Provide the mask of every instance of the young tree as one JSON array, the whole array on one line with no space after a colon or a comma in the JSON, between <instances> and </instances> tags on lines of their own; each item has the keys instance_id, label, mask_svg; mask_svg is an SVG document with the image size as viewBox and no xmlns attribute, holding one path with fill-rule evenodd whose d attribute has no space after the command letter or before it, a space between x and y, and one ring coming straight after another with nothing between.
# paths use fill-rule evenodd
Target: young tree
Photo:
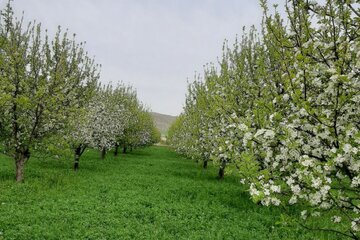
<instances>
[{"instance_id":1,"label":"young tree","mask_svg":"<svg viewBox=\"0 0 360 240\"><path fill-rule=\"evenodd\" d=\"M29 158L34 147L45 138L64 129L70 116L73 115L86 98L87 93L95 88L98 76L97 67L93 60L89 58L83 48L83 44L77 44L74 39L69 39L66 32L62 34L60 28L52 41L48 36L42 34L40 24L29 23L25 28L23 21L15 19L9 2L7 7L2 13L1 26L1 65L0 76L1 81L0 94L0 115L1 137L6 141L7 152L14 157L16 168L16 180L19 182L24 180L24 165Z\"/></svg>"},{"instance_id":2,"label":"young tree","mask_svg":"<svg viewBox=\"0 0 360 240\"><path fill-rule=\"evenodd\" d=\"M115 101L123 106L123 116L122 121L123 129L116 137L115 149L114 154L115 158L118 155L119 147L124 144L124 140L129 130L133 125L131 124L134 120L134 114L133 110L137 104L138 102L136 91L130 86L121 85L123 86L117 88L114 93ZM119 121L120 119L116 120Z\"/></svg>"},{"instance_id":3,"label":"young tree","mask_svg":"<svg viewBox=\"0 0 360 240\"><path fill-rule=\"evenodd\" d=\"M101 159L104 159L107 151L114 147L117 143L117 138L123 135L124 130L127 117L125 109L122 103L118 101L117 95L115 93L118 88L114 89L111 85L109 85L101 89L95 97L91 116L90 117L90 121L92 121L93 129L91 139L91 146L96 148L101 151Z\"/></svg>"},{"instance_id":4,"label":"young tree","mask_svg":"<svg viewBox=\"0 0 360 240\"><path fill-rule=\"evenodd\" d=\"M90 101L87 106L79 110L77 116L72 118L67 128L67 133L65 136L67 142L68 142L71 149L74 153L74 170L77 171L79 167L80 158L84 152L87 148L95 145L95 140L98 133L104 128L98 119L101 118L96 114L102 113L101 109L104 107L101 103L99 105L97 94Z\"/></svg>"},{"instance_id":5,"label":"young tree","mask_svg":"<svg viewBox=\"0 0 360 240\"><path fill-rule=\"evenodd\" d=\"M139 114L139 122L137 128L135 132L134 142L132 143L131 147L142 147L149 146L155 143L159 142L160 134L158 130L156 129L154 121L150 113L147 109L142 109L142 110Z\"/></svg>"}]
</instances>

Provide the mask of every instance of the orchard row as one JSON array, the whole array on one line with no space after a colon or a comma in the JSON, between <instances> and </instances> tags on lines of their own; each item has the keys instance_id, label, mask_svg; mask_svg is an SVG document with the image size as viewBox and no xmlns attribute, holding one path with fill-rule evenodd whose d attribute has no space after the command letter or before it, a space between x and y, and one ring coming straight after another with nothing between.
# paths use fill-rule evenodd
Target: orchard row
<instances>
[{"instance_id":1,"label":"orchard row","mask_svg":"<svg viewBox=\"0 0 360 240\"><path fill-rule=\"evenodd\" d=\"M231 48L225 41L222 58L218 65L208 64L203 75L198 77L189 87L184 111L171 128L169 132L169 141L177 151L202 163L204 169L210 161L218 167L220 180L228 172L239 174L242 183L246 185L253 200L266 205L277 205L289 210L293 204L302 211L293 220L308 228L333 232L345 237L359 239L360 229L360 41L360 10L358 1L328 0L321 4L315 1L301 0L288 0L285 7L286 11L285 18L277 10L270 12L265 1L261 1L264 12L261 31L257 32L254 28L244 32Z\"/></svg>"},{"instance_id":2,"label":"orchard row","mask_svg":"<svg viewBox=\"0 0 360 240\"><path fill-rule=\"evenodd\" d=\"M67 32L63 32L60 27L54 37L50 38L46 32L42 31L40 24L32 23L27 24L15 18L10 3L2 12L0 23L0 145L4 150L6 154L13 157L16 165L16 181L23 181L25 164L33 152L53 152L57 149L67 149L72 151L74 155L74 169L78 170L80 158L87 146L101 150L103 159L107 151L115 147L115 155L118 151L118 147L122 147L124 152L129 148L150 145L159 140L160 134L155 128L152 118L149 112L137 98L136 93L131 87L123 85L113 86L100 86L99 81L99 67L84 49L84 44L75 42L75 36L69 37Z\"/></svg>"}]
</instances>

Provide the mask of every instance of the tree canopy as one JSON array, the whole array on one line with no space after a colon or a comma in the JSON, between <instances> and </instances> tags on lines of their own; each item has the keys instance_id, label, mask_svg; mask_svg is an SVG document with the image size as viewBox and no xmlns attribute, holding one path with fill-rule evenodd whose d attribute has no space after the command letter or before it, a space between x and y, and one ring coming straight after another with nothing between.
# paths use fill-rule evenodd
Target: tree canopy
<instances>
[{"instance_id":1,"label":"tree canopy","mask_svg":"<svg viewBox=\"0 0 360 240\"><path fill-rule=\"evenodd\" d=\"M334 223L331 228L323 227L321 221L317 221L316 229L335 232L355 239L359 239L360 223L360 197L359 122L360 110L358 106L360 97L359 64L360 40L359 36L360 18L360 10L354 1L326 1L322 4L315 1L299 0L286 1L286 19L276 9L274 13L269 12L266 1L261 1L264 12L262 29L259 33L253 28L245 32L231 48L225 42L223 57L217 66L208 65L203 76L190 85L184 112L171 128L170 141L179 152L203 162L211 161L219 167L219 178L224 177L223 168L238 172L243 183L247 185L253 201L268 205L284 206L297 205L304 210L296 221L308 228L313 228L308 223L311 218L328 218Z\"/></svg>"}]
</instances>

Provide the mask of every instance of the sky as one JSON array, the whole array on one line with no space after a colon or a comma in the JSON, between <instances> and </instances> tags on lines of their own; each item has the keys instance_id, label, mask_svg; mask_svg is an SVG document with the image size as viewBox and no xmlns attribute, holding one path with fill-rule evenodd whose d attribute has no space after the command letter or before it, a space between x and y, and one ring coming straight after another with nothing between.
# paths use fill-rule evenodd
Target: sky
<instances>
[{"instance_id":1,"label":"sky","mask_svg":"<svg viewBox=\"0 0 360 240\"><path fill-rule=\"evenodd\" d=\"M48 29L49 34L53 34L59 25L77 35L77 41L86 41L85 49L95 58L97 63L101 64L101 82L116 84L121 82L132 85L137 91L139 99L153 111L171 115L179 115L183 108L188 82L193 81L195 73L202 73L204 64L211 62L216 62L221 53L224 39L233 42L237 34L241 34L243 26L248 27L252 25L259 26L261 21L262 11L257 0L14 0L13 5L16 16L21 17L23 11L25 21L35 20L41 23L43 28ZM284 2L284 0L273 0L269 3ZM5 1L0 1L3 7Z\"/></svg>"}]
</instances>

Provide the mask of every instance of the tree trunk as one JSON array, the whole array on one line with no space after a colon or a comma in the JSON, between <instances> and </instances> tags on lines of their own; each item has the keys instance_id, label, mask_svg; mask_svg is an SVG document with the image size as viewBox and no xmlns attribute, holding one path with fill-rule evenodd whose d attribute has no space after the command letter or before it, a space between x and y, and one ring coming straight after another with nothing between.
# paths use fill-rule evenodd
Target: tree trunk
<instances>
[{"instance_id":1,"label":"tree trunk","mask_svg":"<svg viewBox=\"0 0 360 240\"><path fill-rule=\"evenodd\" d=\"M30 157L30 153L28 149L24 150L26 151L18 151L15 155L16 174L16 181L19 182L23 182L24 178L24 167L26 162L29 158Z\"/></svg>"},{"instance_id":2,"label":"tree trunk","mask_svg":"<svg viewBox=\"0 0 360 240\"><path fill-rule=\"evenodd\" d=\"M130 150L131 153L133 151L133 147L131 145Z\"/></svg>"},{"instance_id":3,"label":"tree trunk","mask_svg":"<svg viewBox=\"0 0 360 240\"><path fill-rule=\"evenodd\" d=\"M223 180L224 178L224 168L222 167L219 168L218 178L219 180Z\"/></svg>"},{"instance_id":4,"label":"tree trunk","mask_svg":"<svg viewBox=\"0 0 360 240\"><path fill-rule=\"evenodd\" d=\"M205 159L203 162L203 168L206 169L207 169L208 163L207 159L206 161Z\"/></svg>"},{"instance_id":5,"label":"tree trunk","mask_svg":"<svg viewBox=\"0 0 360 240\"><path fill-rule=\"evenodd\" d=\"M117 143L115 146L114 156L117 157L118 155L118 150L119 146Z\"/></svg>"},{"instance_id":6,"label":"tree trunk","mask_svg":"<svg viewBox=\"0 0 360 240\"><path fill-rule=\"evenodd\" d=\"M79 167L79 162L81 154L81 148L80 146L75 149L74 160L74 170L77 171Z\"/></svg>"},{"instance_id":7,"label":"tree trunk","mask_svg":"<svg viewBox=\"0 0 360 240\"><path fill-rule=\"evenodd\" d=\"M101 152L101 159L104 160L106 155L106 148L103 148Z\"/></svg>"},{"instance_id":8,"label":"tree trunk","mask_svg":"<svg viewBox=\"0 0 360 240\"><path fill-rule=\"evenodd\" d=\"M222 162L220 167L219 169L218 178L219 180L223 180L224 178L225 169L226 165L226 162Z\"/></svg>"},{"instance_id":9,"label":"tree trunk","mask_svg":"<svg viewBox=\"0 0 360 240\"><path fill-rule=\"evenodd\" d=\"M124 144L123 150L123 154L126 154L127 150L127 148Z\"/></svg>"},{"instance_id":10,"label":"tree trunk","mask_svg":"<svg viewBox=\"0 0 360 240\"><path fill-rule=\"evenodd\" d=\"M17 160L16 161L16 181L18 182L22 182L24 178L24 169L25 161L23 159L19 159Z\"/></svg>"}]
</instances>

